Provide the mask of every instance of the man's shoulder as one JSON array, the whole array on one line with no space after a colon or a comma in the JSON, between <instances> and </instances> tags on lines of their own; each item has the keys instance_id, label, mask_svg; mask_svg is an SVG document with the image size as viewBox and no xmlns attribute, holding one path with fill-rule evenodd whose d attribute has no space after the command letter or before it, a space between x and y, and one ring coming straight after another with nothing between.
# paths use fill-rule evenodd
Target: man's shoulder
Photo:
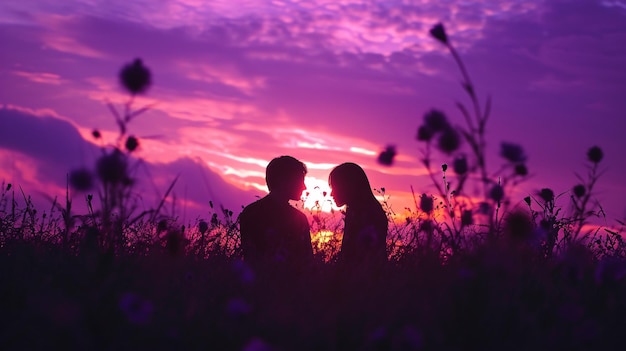
<instances>
[{"instance_id":1,"label":"man's shoulder","mask_svg":"<svg viewBox=\"0 0 626 351\"><path fill-rule=\"evenodd\" d=\"M301 222L306 222L308 226L308 220L306 215L301 211L290 205L288 211L290 216L294 217L292 218L296 218Z\"/></svg>"},{"instance_id":2,"label":"man's shoulder","mask_svg":"<svg viewBox=\"0 0 626 351\"><path fill-rule=\"evenodd\" d=\"M244 208L241 213L242 214L246 213L247 214L258 212L263 210L269 206L266 196L255 201L244 207Z\"/></svg>"},{"instance_id":3,"label":"man's shoulder","mask_svg":"<svg viewBox=\"0 0 626 351\"><path fill-rule=\"evenodd\" d=\"M241 212L240 217L246 217L265 216L269 215L279 217L286 217L297 218L300 220L308 221L305 214L288 203L278 203L274 201L266 196L246 206Z\"/></svg>"},{"instance_id":4,"label":"man's shoulder","mask_svg":"<svg viewBox=\"0 0 626 351\"><path fill-rule=\"evenodd\" d=\"M267 197L264 197L244 207L240 215L242 217L262 215L288 216L297 217L301 217L306 218L306 216L299 210L287 203L284 204L273 201Z\"/></svg>"},{"instance_id":5,"label":"man's shoulder","mask_svg":"<svg viewBox=\"0 0 626 351\"><path fill-rule=\"evenodd\" d=\"M288 206L285 206L284 210L292 213L295 215L299 216L303 216L306 217L304 213L300 210L290 204L286 205Z\"/></svg>"}]
</instances>

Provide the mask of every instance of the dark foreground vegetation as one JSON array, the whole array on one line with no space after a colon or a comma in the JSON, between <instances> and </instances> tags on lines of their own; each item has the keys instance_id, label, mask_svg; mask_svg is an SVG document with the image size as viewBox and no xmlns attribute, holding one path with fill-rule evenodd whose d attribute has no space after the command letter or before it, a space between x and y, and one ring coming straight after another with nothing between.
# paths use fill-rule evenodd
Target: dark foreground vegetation
<instances>
[{"instance_id":1,"label":"dark foreground vegetation","mask_svg":"<svg viewBox=\"0 0 626 351\"><path fill-rule=\"evenodd\" d=\"M0 347L5 350L61 349L68 350L134 350L138 349L223 350L513 350L602 350L621 349L626 318L626 265L623 257L611 256L598 257L585 246L574 244L549 257L529 244L505 236L444 259L438 250L428 249L407 252L376 272L342 271L331 263L321 263L303 276L259 276L234 255L228 255L216 245L204 252L195 251L193 245L177 242L176 232L167 233L163 240L158 240L157 229L147 224L136 230L154 234L155 240L147 244L135 239L115 253L90 244L79 228L64 245L59 239L59 232L38 232L38 228L19 228L3 211L0 256L0 311Z\"/></svg>"},{"instance_id":2,"label":"dark foreground vegetation","mask_svg":"<svg viewBox=\"0 0 626 351\"><path fill-rule=\"evenodd\" d=\"M132 165L139 140L127 134L127 124L147 109L132 110L133 97L147 90L150 74L139 59L124 67L119 78L132 96L121 114L109 105L121 130L118 140L104 147L94 169L81 169L70 172L67 199L46 212L37 212L26 195L3 183L0 198L0 350L162 350L506 350L624 350L623 332L626 325L626 249L621 221L616 227L599 227L591 220L603 214L593 197L603 155L599 147L591 147L587 155L588 173L563 196L546 187L524 198L523 208L512 206L511 189L527 178L526 157L521 146L502 142L503 167L495 174L487 170L485 133L490 101L481 106L468 74L440 24L430 34L449 49L461 69L463 87L468 94L473 108L457 104L467 126L453 125L441 111L428 111L416 137L424 145L422 163L429 173L437 193L418 195L402 223L392 220L388 240L389 263L371 272L359 267L338 267L335 263L342 227L321 217L323 212L311 213L314 238L320 239L319 232L333 232L332 237L315 244L317 264L301 275L258 274L241 260L237 221L232 212L222 208L191 224L183 224L161 212L170 189L154 209L138 212L134 198ZM71 192L85 192L89 213L73 214ZM379 156L379 163L391 166L397 150L390 145ZM438 169L438 155L451 160ZM391 219L397 217L392 208L385 206ZM567 208L557 205L560 197L568 204Z\"/></svg>"}]
</instances>

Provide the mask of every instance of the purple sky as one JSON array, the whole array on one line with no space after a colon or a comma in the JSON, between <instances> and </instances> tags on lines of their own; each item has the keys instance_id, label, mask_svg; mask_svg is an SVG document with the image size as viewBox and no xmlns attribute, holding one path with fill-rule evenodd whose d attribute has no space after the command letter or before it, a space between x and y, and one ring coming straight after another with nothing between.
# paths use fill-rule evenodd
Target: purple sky
<instances>
[{"instance_id":1,"label":"purple sky","mask_svg":"<svg viewBox=\"0 0 626 351\"><path fill-rule=\"evenodd\" d=\"M139 174L149 175L150 182L141 185L145 194L161 195L177 174L181 176L174 193L187 217L205 216L210 199L236 211L264 193L264 167L273 157L287 153L306 162L311 177L325 181L331 168L348 160L364 166L374 188L386 187L392 206L399 212L411 204L410 185L418 192L435 192L419 161L420 155L415 135L424 113L434 107L446 113L454 124L464 123L454 102L469 103L459 84L460 73L448 53L427 32L441 20L466 63L481 99L493 96L493 113L488 127L489 165L494 171L502 163L497 151L502 140L524 145L532 177L513 195L514 203L543 187L553 188L557 194L569 191L577 182L574 172L585 174L586 150L596 144L606 153L597 194L607 213L607 224L626 217L625 151L626 147L626 7L625 1L406 1L285 1L107 0L25 1L5 0L0 3L0 105L0 179L22 186L29 193L63 197L67 170L92 164L99 145L89 136L93 127L101 130L108 141L114 139L118 128L105 104L108 100L119 106L127 99L116 78L121 66L139 56L152 71L154 85L136 104L156 102L154 108L131 123L130 130L141 139ZM386 144L396 144L399 153L392 167L380 166L375 157ZM558 202L566 206L570 195L565 193ZM146 207L155 201L145 195Z\"/></svg>"}]
</instances>

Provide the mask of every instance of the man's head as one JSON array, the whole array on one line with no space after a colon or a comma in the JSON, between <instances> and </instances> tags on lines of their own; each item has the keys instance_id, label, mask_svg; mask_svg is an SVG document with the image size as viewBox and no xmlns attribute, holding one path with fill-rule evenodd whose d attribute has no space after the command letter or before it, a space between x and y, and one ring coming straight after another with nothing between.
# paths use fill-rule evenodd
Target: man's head
<instances>
[{"instance_id":1,"label":"man's head","mask_svg":"<svg viewBox=\"0 0 626 351\"><path fill-rule=\"evenodd\" d=\"M281 156L271 160L266 169L266 182L270 192L286 197L290 200L300 200L302 193L302 191L306 189L304 182L304 178L307 172L306 165L300 161L290 156Z\"/></svg>"}]
</instances>

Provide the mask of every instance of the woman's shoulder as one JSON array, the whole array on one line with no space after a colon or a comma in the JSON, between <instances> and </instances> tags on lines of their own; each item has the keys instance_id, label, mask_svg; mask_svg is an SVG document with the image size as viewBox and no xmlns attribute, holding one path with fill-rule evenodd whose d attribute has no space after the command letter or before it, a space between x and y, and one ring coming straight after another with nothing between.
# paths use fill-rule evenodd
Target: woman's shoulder
<instances>
[{"instance_id":1,"label":"woman's shoulder","mask_svg":"<svg viewBox=\"0 0 626 351\"><path fill-rule=\"evenodd\" d=\"M372 202L362 203L361 206L355 207L353 212L351 216L354 220L365 223L377 222L382 220L386 221L387 219L386 213L378 201L370 201Z\"/></svg>"},{"instance_id":2,"label":"woman's shoulder","mask_svg":"<svg viewBox=\"0 0 626 351\"><path fill-rule=\"evenodd\" d=\"M367 207L367 211L368 215L373 216L376 218L378 218L382 216L386 218L386 213L378 200L377 200L370 202Z\"/></svg>"}]
</instances>

